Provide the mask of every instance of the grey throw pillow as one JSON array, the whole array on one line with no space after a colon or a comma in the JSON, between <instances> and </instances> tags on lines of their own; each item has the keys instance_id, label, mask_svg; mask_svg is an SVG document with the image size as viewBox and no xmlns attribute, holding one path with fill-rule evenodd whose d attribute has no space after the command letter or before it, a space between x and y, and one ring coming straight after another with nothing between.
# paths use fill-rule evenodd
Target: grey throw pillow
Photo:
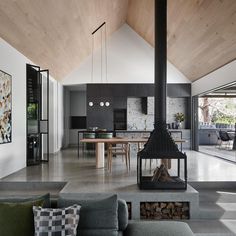
<instances>
[{"instance_id":1,"label":"grey throw pillow","mask_svg":"<svg viewBox=\"0 0 236 236\"><path fill-rule=\"evenodd\" d=\"M66 207L75 204L81 205L80 215L80 219L77 232L77 235L82 236L118 236L118 207L117 194L112 196L104 199L94 200L84 200L74 199L60 198L58 201L58 207Z\"/></svg>"},{"instance_id":2,"label":"grey throw pillow","mask_svg":"<svg viewBox=\"0 0 236 236\"><path fill-rule=\"evenodd\" d=\"M96 229L107 229L118 230L118 206L117 195L113 195L113 196L103 199L95 200L82 200L72 199L60 198L58 202L58 207L66 207L75 204L81 205L80 217L79 226L79 231L81 230Z\"/></svg>"},{"instance_id":3,"label":"grey throw pillow","mask_svg":"<svg viewBox=\"0 0 236 236\"><path fill-rule=\"evenodd\" d=\"M57 209L45 208L34 206L33 207L34 218L35 230L35 236L76 236L78 223L79 221L79 212L81 207L78 205L74 205L61 209Z\"/></svg>"}]
</instances>

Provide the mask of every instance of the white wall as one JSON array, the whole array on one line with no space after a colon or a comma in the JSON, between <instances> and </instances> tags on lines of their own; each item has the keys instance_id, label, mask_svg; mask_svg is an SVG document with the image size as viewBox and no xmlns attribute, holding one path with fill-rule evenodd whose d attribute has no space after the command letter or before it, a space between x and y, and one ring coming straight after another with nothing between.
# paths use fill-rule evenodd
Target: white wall
<instances>
[{"instance_id":1,"label":"white wall","mask_svg":"<svg viewBox=\"0 0 236 236\"><path fill-rule=\"evenodd\" d=\"M107 59L108 57L107 73L108 83L154 83L154 48L151 46L142 38L126 24L125 24L109 38L107 44ZM91 76L92 60L90 55L79 67L69 75L63 79L62 83L65 85L91 83ZM169 62L167 64L167 83L190 83L190 81ZM98 49L94 54L94 70L93 83L101 83L101 69L99 70L101 63L101 49ZM103 68L103 82L105 82L105 68Z\"/></svg>"},{"instance_id":2,"label":"white wall","mask_svg":"<svg viewBox=\"0 0 236 236\"><path fill-rule=\"evenodd\" d=\"M63 121L64 117L63 110L63 87L60 83L55 80L54 81L54 100L53 104L54 108L54 116L52 120L53 120L54 124L54 131L53 135L54 141L54 150L52 150L52 153L58 152L62 147L63 132L64 126Z\"/></svg>"},{"instance_id":3,"label":"white wall","mask_svg":"<svg viewBox=\"0 0 236 236\"><path fill-rule=\"evenodd\" d=\"M57 111L58 115L57 124L57 146L55 151L59 151L62 147L63 146L64 128L64 110L63 103L64 105L63 90L63 86L59 83L57 81L57 102L58 102L57 106L58 110Z\"/></svg>"},{"instance_id":4,"label":"white wall","mask_svg":"<svg viewBox=\"0 0 236 236\"><path fill-rule=\"evenodd\" d=\"M64 97L64 101L63 105L64 109L63 108L64 112L64 129L63 144L63 148L67 148L69 145L69 137L70 121L70 92L65 86L64 88L64 93L63 91Z\"/></svg>"},{"instance_id":5,"label":"white wall","mask_svg":"<svg viewBox=\"0 0 236 236\"><path fill-rule=\"evenodd\" d=\"M26 166L26 63L34 64L22 54L12 47L0 37L0 69L12 75L12 142L7 144L0 144L0 178L10 174L23 168ZM50 152L54 152L59 151L62 145L63 129L63 87L57 81L50 77L51 92L50 95L51 104L50 111L50 127L53 129L50 129Z\"/></svg>"},{"instance_id":6,"label":"white wall","mask_svg":"<svg viewBox=\"0 0 236 236\"><path fill-rule=\"evenodd\" d=\"M233 82L236 82L236 60L232 61L234 62L229 63L226 65L207 75L200 79L192 83L192 95L194 96L208 91Z\"/></svg>"},{"instance_id":7,"label":"white wall","mask_svg":"<svg viewBox=\"0 0 236 236\"><path fill-rule=\"evenodd\" d=\"M182 74L171 62L167 61L167 83L190 83L192 82L188 80L187 77Z\"/></svg>"},{"instance_id":8,"label":"white wall","mask_svg":"<svg viewBox=\"0 0 236 236\"><path fill-rule=\"evenodd\" d=\"M27 58L12 47L0 38L0 69L12 75L12 143L0 145L0 178L4 176L8 175L26 166L26 63L32 63Z\"/></svg>"},{"instance_id":9,"label":"white wall","mask_svg":"<svg viewBox=\"0 0 236 236\"><path fill-rule=\"evenodd\" d=\"M49 85L49 153L53 153L57 152L61 149L62 145L63 133L64 133L63 128L64 130L63 117L63 86L57 81L51 77L50 76Z\"/></svg>"},{"instance_id":10,"label":"white wall","mask_svg":"<svg viewBox=\"0 0 236 236\"><path fill-rule=\"evenodd\" d=\"M55 148L57 139L54 138L54 133L56 132L57 124L57 119L56 121L57 115L56 110L56 106L54 106L55 100L56 99L55 92L57 88L57 84L51 79L49 81L49 153L53 153Z\"/></svg>"}]
</instances>

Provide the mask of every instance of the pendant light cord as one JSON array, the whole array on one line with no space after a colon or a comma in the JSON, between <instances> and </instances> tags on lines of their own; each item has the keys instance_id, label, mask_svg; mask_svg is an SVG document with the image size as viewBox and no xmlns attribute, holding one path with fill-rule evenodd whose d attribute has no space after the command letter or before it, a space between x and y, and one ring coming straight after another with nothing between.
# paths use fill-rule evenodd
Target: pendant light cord
<instances>
[{"instance_id":1,"label":"pendant light cord","mask_svg":"<svg viewBox=\"0 0 236 236\"><path fill-rule=\"evenodd\" d=\"M94 69L94 35L100 28L101 30L101 83L103 83L103 52L104 50L105 58L105 82L108 83L107 70L107 41L106 37L107 31L106 26L106 22L103 23L103 24L99 26L96 30L92 32L92 52L91 75L91 83L93 83ZM104 47L103 44L103 26L105 25L104 29L105 33L104 42Z\"/></svg>"},{"instance_id":2,"label":"pendant light cord","mask_svg":"<svg viewBox=\"0 0 236 236\"><path fill-rule=\"evenodd\" d=\"M92 33L92 61L91 65L92 63L91 74L91 83L93 83L93 62L94 58L93 58L94 44L94 36Z\"/></svg>"},{"instance_id":3,"label":"pendant light cord","mask_svg":"<svg viewBox=\"0 0 236 236\"><path fill-rule=\"evenodd\" d=\"M106 83L108 83L107 72L107 36L106 23L105 25L105 67L106 73L105 71L106 79Z\"/></svg>"},{"instance_id":4,"label":"pendant light cord","mask_svg":"<svg viewBox=\"0 0 236 236\"><path fill-rule=\"evenodd\" d=\"M103 83L103 40L102 39L103 39L102 35L103 31L103 27L102 26L101 31L101 83Z\"/></svg>"}]
</instances>

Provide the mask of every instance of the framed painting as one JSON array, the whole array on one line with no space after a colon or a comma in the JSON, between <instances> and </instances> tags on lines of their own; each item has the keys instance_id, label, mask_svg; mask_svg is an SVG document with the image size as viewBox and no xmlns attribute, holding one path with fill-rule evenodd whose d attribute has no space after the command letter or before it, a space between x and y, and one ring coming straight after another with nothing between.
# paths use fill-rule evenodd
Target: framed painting
<instances>
[{"instance_id":1,"label":"framed painting","mask_svg":"<svg viewBox=\"0 0 236 236\"><path fill-rule=\"evenodd\" d=\"M0 144L9 143L12 141L12 79L11 75L10 75L5 72L0 70Z\"/></svg>"}]
</instances>

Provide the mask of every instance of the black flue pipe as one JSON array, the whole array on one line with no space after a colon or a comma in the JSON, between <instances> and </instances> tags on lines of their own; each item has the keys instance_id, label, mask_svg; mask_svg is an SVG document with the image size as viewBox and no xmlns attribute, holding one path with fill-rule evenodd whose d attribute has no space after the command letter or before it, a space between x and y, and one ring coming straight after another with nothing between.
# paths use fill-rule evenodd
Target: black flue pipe
<instances>
[{"instance_id":1,"label":"black flue pipe","mask_svg":"<svg viewBox=\"0 0 236 236\"><path fill-rule=\"evenodd\" d=\"M166 77L167 65L167 0L155 0L155 86L154 84L155 92L155 105L154 120L155 124L166 124L166 95L167 81Z\"/></svg>"}]
</instances>

